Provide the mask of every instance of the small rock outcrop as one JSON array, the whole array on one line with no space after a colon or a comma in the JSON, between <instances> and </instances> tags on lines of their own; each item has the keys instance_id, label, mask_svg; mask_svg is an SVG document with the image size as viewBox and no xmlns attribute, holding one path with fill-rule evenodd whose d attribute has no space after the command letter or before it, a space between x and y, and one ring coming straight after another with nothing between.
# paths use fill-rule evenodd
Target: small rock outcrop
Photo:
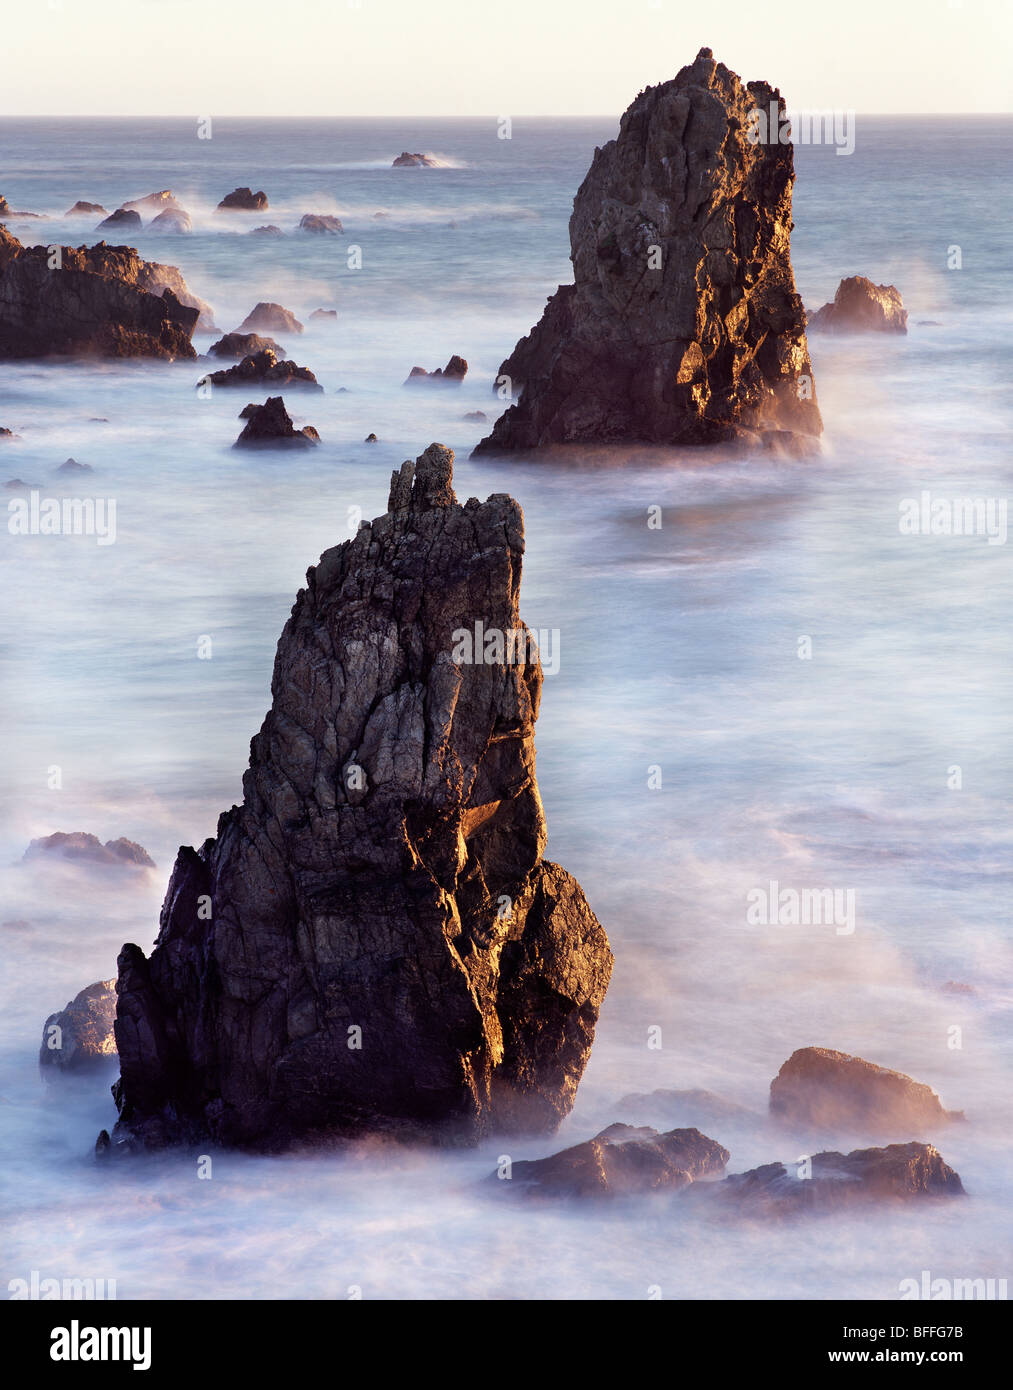
<instances>
[{"instance_id":1,"label":"small rock outcrop","mask_svg":"<svg viewBox=\"0 0 1013 1390\"><path fill-rule=\"evenodd\" d=\"M65 216L91 216L98 215L102 216L107 215L107 210L102 205L79 200L66 212Z\"/></svg>"},{"instance_id":2,"label":"small rock outcrop","mask_svg":"<svg viewBox=\"0 0 1013 1390\"><path fill-rule=\"evenodd\" d=\"M432 156L422 153L403 152L393 160L392 167L438 167L439 161Z\"/></svg>"},{"instance_id":3,"label":"small rock outcrop","mask_svg":"<svg viewBox=\"0 0 1013 1390\"><path fill-rule=\"evenodd\" d=\"M95 835L85 832L56 832L48 836L35 839L31 841L24 857L28 859L47 854L64 859L118 867L151 868L157 867L145 849L137 843L122 837L102 843Z\"/></svg>"},{"instance_id":4,"label":"small rock outcrop","mask_svg":"<svg viewBox=\"0 0 1013 1390\"><path fill-rule=\"evenodd\" d=\"M240 333L261 332L300 333L304 331L303 326L292 313L279 304L271 302L259 302L236 331Z\"/></svg>"},{"instance_id":5,"label":"small rock outcrop","mask_svg":"<svg viewBox=\"0 0 1013 1390\"><path fill-rule=\"evenodd\" d=\"M492 1175L504 1190L530 1198L605 1197L628 1196L660 1191L677 1191L698 1180L722 1173L729 1159L729 1152L696 1129L678 1129L662 1134L652 1128L613 1124L592 1139L542 1159L513 1161L509 1178Z\"/></svg>"},{"instance_id":6,"label":"small rock outcrop","mask_svg":"<svg viewBox=\"0 0 1013 1390\"><path fill-rule=\"evenodd\" d=\"M432 372L418 366L413 367L404 385L428 384L447 385L458 385L462 382L468 371L468 362L458 355L452 355L445 368L438 368Z\"/></svg>"},{"instance_id":7,"label":"small rock outcrop","mask_svg":"<svg viewBox=\"0 0 1013 1390\"><path fill-rule=\"evenodd\" d=\"M0 428L0 441L13 441L21 438L12 431L6 428Z\"/></svg>"},{"instance_id":8,"label":"small rock outcrop","mask_svg":"<svg viewBox=\"0 0 1013 1390\"><path fill-rule=\"evenodd\" d=\"M932 1145L914 1142L842 1153L829 1151L813 1155L809 1173L800 1175L797 1166L775 1162L694 1190L691 1196L734 1210L735 1214L776 1220L808 1214L828 1213L855 1206L912 1201L963 1195L964 1189L960 1178Z\"/></svg>"},{"instance_id":9,"label":"small rock outcrop","mask_svg":"<svg viewBox=\"0 0 1013 1390\"><path fill-rule=\"evenodd\" d=\"M903 305L901 294L894 286L877 285L864 276L852 276L841 281L833 301L825 305L807 318L809 332L849 333L878 332L906 334L908 314Z\"/></svg>"},{"instance_id":10,"label":"small rock outcrop","mask_svg":"<svg viewBox=\"0 0 1013 1390\"><path fill-rule=\"evenodd\" d=\"M903 1074L830 1048L808 1047L795 1051L782 1067L770 1087L770 1115L780 1122L798 1129L812 1129L897 1137L914 1137L964 1117L961 1112L947 1112L931 1088Z\"/></svg>"},{"instance_id":11,"label":"small rock outcrop","mask_svg":"<svg viewBox=\"0 0 1013 1390\"><path fill-rule=\"evenodd\" d=\"M230 388L245 388L258 384L264 384L295 389L323 390L311 370L297 365L294 361L280 359L272 349L266 348L244 358L235 366L206 375L198 385L209 382L215 386Z\"/></svg>"},{"instance_id":12,"label":"small rock outcrop","mask_svg":"<svg viewBox=\"0 0 1013 1390\"><path fill-rule=\"evenodd\" d=\"M136 231L142 228L143 222L139 212L122 208L115 211L98 224L96 230L123 231Z\"/></svg>"},{"instance_id":13,"label":"small rock outcrop","mask_svg":"<svg viewBox=\"0 0 1013 1390\"><path fill-rule=\"evenodd\" d=\"M45 1022L39 1056L39 1065L44 1079L49 1080L55 1075L86 1072L107 1065L116 1054L114 1027L116 1009L115 978L93 984L80 991L64 1010L50 1016Z\"/></svg>"},{"instance_id":14,"label":"small rock outcrop","mask_svg":"<svg viewBox=\"0 0 1013 1390\"><path fill-rule=\"evenodd\" d=\"M744 1122L758 1118L755 1112L710 1091L698 1088L685 1090L658 1089L648 1093L637 1093L624 1096L614 1108L625 1119L638 1124L658 1123L663 1117L666 1123L698 1126Z\"/></svg>"},{"instance_id":15,"label":"small rock outcrop","mask_svg":"<svg viewBox=\"0 0 1013 1390\"><path fill-rule=\"evenodd\" d=\"M304 232L321 235L335 235L343 232L343 226L339 218L333 215L313 214L305 214L300 221L298 229Z\"/></svg>"},{"instance_id":16,"label":"small rock outcrop","mask_svg":"<svg viewBox=\"0 0 1013 1390\"><path fill-rule=\"evenodd\" d=\"M319 443L319 434L312 425L297 430L285 407L283 397L270 397L263 405L254 407L250 414L242 413L248 422L233 447L238 448L303 448L312 447Z\"/></svg>"},{"instance_id":17,"label":"small rock outcrop","mask_svg":"<svg viewBox=\"0 0 1013 1390\"><path fill-rule=\"evenodd\" d=\"M277 238L285 235L281 228L273 224L266 225L252 229L248 234L254 236L263 236Z\"/></svg>"},{"instance_id":18,"label":"small rock outcrop","mask_svg":"<svg viewBox=\"0 0 1013 1390\"><path fill-rule=\"evenodd\" d=\"M269 349L280 357L284 357L284 350L274 339L256 334L229 333L225 335L207 349L208 355L221 359L239 361L247 357Z\"/></svg>"},{"instance_id":19,"label":"small rock outcrop","mask_svg":"<svg viewBox=\"0 0 1013 1390\"><path fill-rule=\"evenodd\" d=\"M151 957L129 944L120 954L116 1034L121 1063L118 1136L151 1146L198 1134L226 1143L271 1147L313 1135L380 1132L466 1143L486 1132L551 1133L573 1103L613 964L607 938L573 877L542 858L547 828L535 778L534 732L543 675L517 610L524 543L522 509L506 495L460 505L453 492L453 452L436 443L392 476L388 510L312 566L278 645L271 710L252 744L242 803L220 817L216 839L179 852ZM502 638L469 662L461 639L478 623Z\"/></svg>"},{"instance_id":20,"label":"small rock outcrop","mask_svg":"<svg viewBox=\"0 0 1013 1390\"><path fill-rule=\"evenodd\" d=\"M762 81L745 84L705 49L672 80L642 92L622 117L618 137L598 150L575 199L569 230L575 283L560 287L549 300L541 320L499 368L520 400L503 414L475 452L540 448L573 443L682 445L739 441L783 446L794 453L812 449L822 429L805 335L805 316L789 259L794 152L790 143L762 143L750 113L784 107L778 91Z\"/></svg>"},{"instance_id":21,"label":"small rock outcrop","mask_svg":"<svg viewBox=\"0 0 1013 1390\"><path fill-rule=\"evenodd\" d=\"M61 464L56 471L59 473L68 473L75 474L90 473L94 471L93 467L88 464L79 462L71 456Z\"/></svg>"},{"instance_id":22,"label":"small rock outcrop","mask_svg":"<svg viewBox=\"0 0 1013 1390\"><path fill-rule=\"evenodd\" d=\"M269 206L267 195L262 191L254 192L248 187L240 187L225 196L217 206L216 211L230 211L257 212L267 210Z\"/></svg>"},{"instance_id":23,"label":"small rock outcrop","mask_svg":"<svg viewBox=\"0 0 1013 1390\"><path fill-rule=\"evenodd\" d=\"M171 190L162 190L122 204L120 211L134 211L145 216L153 217L167 210L179 210L181 206Z\"/></svg>"},{"instance_id":24,"label":"small rock outcrop","mask_svg":"<svg viewBox=\"0 0 1013 1390\"><path fill-rule=\"evenodd\" d=\"M56 274L49 268L50 252L46 246L26 248L0 226L0 358L30 358L54 355L128 357L195 358L190 338L202 319L201 301L184 303L185 284L177 268L143 261L134 248L98 245L60 248L62 269Z\"/></svg>"},{"instance_id":25,"label":"small rock outcrop","mask_svg":"<svg viewBox=\"0 0 1013 1390\"><path fill-rule=\"evenodd\" d=\"M338 316L336 310L319 308L310 313L310 321L335 321Z\"/></svg>"}]
</instances>

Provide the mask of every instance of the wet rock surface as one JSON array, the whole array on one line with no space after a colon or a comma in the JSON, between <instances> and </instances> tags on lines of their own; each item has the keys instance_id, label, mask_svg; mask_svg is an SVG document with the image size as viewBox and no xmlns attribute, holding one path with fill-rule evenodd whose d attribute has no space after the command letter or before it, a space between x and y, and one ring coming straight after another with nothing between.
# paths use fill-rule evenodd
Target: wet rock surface
<instances>
[{"instance_id":1,"label":"wet rock surface","mask_svg":"<svg viewBox=\"0 0 1013 1390\"><path fill-rule=\"evenodd\" d=\"M946 1111L932 1088L898 1072L832 1049L809 1047L795 1051L782 1067L770 1086L770 1115L781 1124L799 1129L849 1132L894 1138L915 1138L963 1117L962 1113Z\"/></svg>"},{"instance_id":2,"label":"wet rock surface","mask_svg":"<svg viewBox=\"0 0 1013 1390\"><path fill-rule=\"evenodd\" d=\"M637 1195L660 1191L677 1191L700 1179L722 1173L729 1158L728 1151L696 1129L677 1129L663 1134L651 1128L615 1123L590 1140L542 1159L513 1161L509 1179L493 1176L503 1189L528 1198L602 1198Z\"/></svg>"}]
</instances>

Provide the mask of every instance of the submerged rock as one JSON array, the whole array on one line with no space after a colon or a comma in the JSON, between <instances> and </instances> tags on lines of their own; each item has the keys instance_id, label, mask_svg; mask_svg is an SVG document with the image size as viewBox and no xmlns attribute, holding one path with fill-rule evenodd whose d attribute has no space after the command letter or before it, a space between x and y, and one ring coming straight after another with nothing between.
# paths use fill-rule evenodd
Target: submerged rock
<instances>
[{"instance_id":1,"label":"submerged rock","mask_svg":"<svg viewBox=\"0 0 1013 1390\"><path fill-rule=\"evenodd\" d=\"M333 321L337 319L337 310L318 308L311 313L310 317L310 321L321 321L319 320Z\"/></svg>"},{"instance_id":2,"label":"submerged rock","mask_svg":"<svg viewBox=\"0 0 1013 1390\"><path fill-rule=\"evenodd\" d=\"M208 382L220 387L245 387L261 383L295 389L323 390L310 369L299 366L293 361L280 359L272 349L266 348L244 358L234 367L207 374L198 385Z\"/></svg>"},{"instance_id":3,"label":"submerged rock","mask_svg":"<svg viewBox=\"0 0 1013 1390\"><path fill-rule=\"evenodd\" d=\"M770 1115L790 1127L897 1136L914 1136L962 1118L962 1112L946 1112L936 1094L927 1086L905 1075L836 1050L809 1046L795 1051L782 1067L770 1086Z\"/></svg>"},{"instance_id":4,"label":"submerged rock","mask_svg":"<svg viewBox=\"0 0 1013 1390\"><path fill-rule=\"evenodd\" d=\"M248 187L241 187L226 195L217 206L216 211L240 211L249 212L266 210L269 206L267 195L262 191L254 192Z\"/></svg>"},{"instance_id":5,"label":"submerged rock","mask_svg":"<svg viewBox=\"0 0 1013 1390\"><path fill-rule=\"evenodd\" d=\"M799 1176L800 1165L792 1165L794 1172L779 1161L729 1177L718 1183L703 1186L691 1196L730 1208L739 1214L776 1220L808 1213L826 1213L857 1206L963 1195L964 1189L960 1178L932 1145L915 1142L854 1151L846 1154L830 1151L813 1155L809 1176Z\"/></svg>"},{"instance_id":6,"label":"submerged rock","mask_svg":"<svg viewBox=\"0 0 1013 1390\"><path fill-rule=\"evenodd\" d=\"M343 226L339 218L333 215L311 214L304 214L300 221L298 230L314 234L338 234L343 232Z\"/></svg>"},{"instance_id":7,"label":"submerged rock","mask_svg":"<svg viewBox=\"0 0 1013 1390\"><path fill-rule=\"evenodd\" d=\"M894 286L876 285L865 276L843 278L833 300L808 317L809 331L838 333L879 332L907 334L907 316L900 293Z\"/></svg>"},{"instance_id":8,"label":"submerged rock","mask_svg":"<svg viewBox=\"0 0 1013 1390\"><path fill-rule=\"evenodd\" d=\"M468 370L468 362L458 355L453 355L449 360L446 367L437 369L432 372L417 366L413 367L404 385L427 384L444 384L459 385L466 375Z\"/></svg>"},{"instance_id":9,"label":"submerged rock","mask_svg":"<svg viewBox=\"0 0 1013 1390\"><path fill-rule=\"evenodd\" d=\"M492 1180L501 1182L503 1188L527 1197L546 1198L575 1197L610 1197L679 1190L696 1181L722 1172L730 1156L727 1150L695 1129L676 1129L664 1134L647 1127L636 1128L622 1123L612 1125L592 1139L542 1159L513 1161L509 1179L494 1174Z\"/></svg>"},{"instance_id":10,"label":"submerged rock","mask_svg":"<svg viewBox=\"0 0 1013 1390\"><path fill-rule=\"evenodd\" d=\"M768 431L800 437L794 451L813 447L823 427L815 400L802 303L797 293L790 258L793 152L791 144L753 142L758 128L749 113L784 107L778 91L762 81L745 84L705 49L672 80L642 92L622 117L618 137L598 150L575 199L569 228L575 284L560 287L549 300L541 320L499 368L521 399L504 413L476 452L538 448L567 443L705 444L734 440L757 442Z\"/></svg>"},{"instance_id":11,"label":"submerged rock","mask_svg":"<svg viewBox=\"0 0 1013 1390\"><path fill-rule=\"evenodd\" d=\"M89 862L122 867L156 867L154 861L142 846L123 837L103 843L95 835L85 832L56 832L48 836L32 840L24 855L25 860L44 854L51 854L68 860Z\"/></svg>"},{"instance_id":12,"label":"submerged rock","mask_svg":"<svg viewBox=\"0 0 1013 1390\"><path fill-rule=\"evenodd\" d=\"M21 438L8 428L0 428L0 441L15 441Z\"/></svg>"},{"instance_id":13,"label":"submerged rock","mask_svg":"<svg viewBox=\"0 0 1013 1390\"><path fill-rule=\"evenodd\" d=\"M193 229L191 216L185 209L179 208L167 209L154 218L149 225L149 230L169 234L191 234Z\"/></svg>"},{"instance_id":14,"label":"submerged rock","mask_svg":"<svg viewBox=\"0 0 1013 1390\"><path fill-rule=\"evenodd\" d=\"M60 473L71 473L75 474L90 473L94 471L92 465L80 463L71 457L66 460L56 471Z\"/></svg>"},{"instance_id":15,"label":"submerged rock","mask_svg":"<svg viewBox=\"0 0 1013 1390\"><path fill-rule=\"evenodd\" d=\"M100 204L83 201L78 201L68 210L65 216L103 215L107 215L107 210Z\"/></svg>"},{"instance_id":16,"label":"submerged rock","mask_svg":"<svg viewBox=\"0 0 1013 1390\"><path fill-rule=\"evenodd\" d=\"M266 225L253 229L247 234L255 236L282 237L285 235L281 228L273 224Z\"/></svg>"},{"instance_id":17,"label":"submerged rock","mask_svg":"<svg viewBox=\"0 0 1013 1390\"><path fill-rule=\"evenodd\" d=\"M227 1143L274 1146L304 1135L379 1131L465 1142L491 1131L551 1132L573 1105L613 963L606 936L572 876L542 858L547 828L535 778L534 733L542 676L517 610L524 544L522 509L503 494L460 506L453 491L451 450L435 444L393 476L387 512L323 555L307 576L277 648L271 710L252 745L242 804L219 818L217 839L179 853L150 960L133 944L121 952L116 1032L121 1061L119 1132L151 1146L196 1134ZM477 623L518 640L467 663L460 637Z\"/></svg>"},{"instance_id":18,"label":"submerged rock","mask_svg":"<svg viewBox=\"0 0 1013 1390\"><path fill-rule=\"evenodd\" d=\"M39 1064L44 1079L49 1079L53 1074L78 1073L95 1069L109 1062L116 1052L114 1029L116 1009L115 978L93 984L80 991L64 1010L49 1016L45 1022L39 1056Z\"/></svg>"},{"instance_id":19,"label":"submerged rock","mask_svg":"<svg viewBox=\"0 0 1013 1390\"><path fill-rule=\"evenodd\" d=\"M438 167L439 161L432 156L422 153L403 152L393 160L392 167Z\"/></svg>"},{"instance_id":20,"label":"submerged rock","mask_svg":"<svg viewBox=\"0 0 1013 1390\"><path fill-rule=\"evenodd\" d=\"M271 302L259 302L238 329L237 333L262 332L303 332L303 326L292 313L279 304Z\"/></svg>"},{"instance_id":21,"label":"submerged rock","mask_svg":"<svg viewBox=\"0 0 1013 1390\"><path fill-rule=\"evenodd\" d=\"M656 1123L663 1117L666 1122L690 1125L708 1125L756 1120L756 1112L705 1089L658 1089L648 1093L637 1093L624 1096L614 1108L624 1117L637 1123Z\"/></svg>"},{"instance_id":22,"label":"submerged rock","mask_svg":"<svg viewBox=\"0 0 1013 1390\"><path fill-rule=\"evenodd\" d=\"M51 355L130 357L195 358L191 337L201 318L201 308L184 303L173 285L188 293L178 269L143 261L132 247L107 247L103 241L92 247L60 247L62 269L56 274L49 268L50 252L46 246L26 248L0 226L0 358L30 358Z\"/></svg>"},{"instance_id":23,"label":"submerged rock","mask_svg":"<svg viewBox=\"0 0 1013 1390\"><path fill-rule=\"evenodd\" d=\"M247 416L245 409L241 418L247 418L247 424L233 447L237 448L278 447L311 447L320 442L317 429L309 425L298 431L284 406L283 397L269 397L263 405L254 407Z\"/></svg>"},{"instance_id":24,"label":"submerged rock","mask_svg":"<svg viewBox=\"0 0 1013 1390\"><path fill-rule=\"evenodd\" d=\"M207 349L208 355L227 360L240 361L247 357L268 349L277 354L279 358L284 357L285 351L274 339L256 334L227 333Z\"/></svg>"}]
</instances>

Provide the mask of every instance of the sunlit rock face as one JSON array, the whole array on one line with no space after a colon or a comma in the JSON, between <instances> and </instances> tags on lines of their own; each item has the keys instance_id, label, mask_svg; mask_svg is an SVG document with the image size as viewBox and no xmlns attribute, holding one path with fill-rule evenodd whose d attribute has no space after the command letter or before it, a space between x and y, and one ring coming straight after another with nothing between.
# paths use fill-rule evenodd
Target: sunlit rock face
<instances>
[{"instance_id":1,"label":"sunlit rock face","mask_svg":"<svg viewBox=\"0 0 1013 1390\"><path fill-rule=\"evenodd\" d=\"M797 453L812 449L822 430L805 335L805 315L790 264L791 201L794 178L792 145L761 129L754 113L784 110L778 91L763 82L744 83L705 49L672 80L641 93L623 116L618 137L598 150L576 196L569 229L575 284L560 287L549 300L541 320L499 368L519 397L475 452L528 449L575 443L705 444L737 440L784 444Z\"/></svg>"},{"instance_id":2,"label":"sunlit rock face","mask_svg":"<svg viewBox=\"0 0 1013 1390\"><path fill-rule=\"evenodd\" d=\"M383 1131L466 1143L489 1131L550 1133L573 1105L613 963L605 933L570 874L542 858L547 828L535 776L534 730L543 673L517 609L524 546L522 509L505 494L459 505L452 486L452 451L434 444L393 476L388 510L312 567L278 644L269 714L252 744L242 804L221 816L216 840L181 850L162 911L160 936L149 960L132 944L120 953L116 1034L121 1061L117 1139L154 1145L206 1134L225 1143L272 1147L312 1135ZM477 623L487 636L480 650L464 650Z\"/></svg>"}]
</instances>

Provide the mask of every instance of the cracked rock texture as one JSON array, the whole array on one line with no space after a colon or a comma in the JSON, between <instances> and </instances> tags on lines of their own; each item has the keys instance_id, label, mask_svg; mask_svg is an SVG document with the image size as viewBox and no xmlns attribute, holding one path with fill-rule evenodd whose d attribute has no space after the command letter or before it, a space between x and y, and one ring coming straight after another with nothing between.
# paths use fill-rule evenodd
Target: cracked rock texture
<instances>
[{"instance_id":1,"label":"cracked rock texture","mask_svg":"<svg viewBox=\"0 0 1013 1390\"><path fill-rule=\"evenodd\" d=\"M177 268L143 261L134 249L122 246L62 247L60 268L50 268L50 254L47 246L26 247L0 226L0 358L29 358L52 355L177 358L191 359L196 356L190 337L210 309L189 293Z\"/></svg>"},{"instance_id":2,"label":"cracked rock texture","mask_svg":"<svg viewBox=\"0 0 1013 1390\"><path fill-rule=\"evenodd\" d=\"M542 858L547 828L535 778L534 735L542 677L539 662L459 664L453 659L458 628L527 632L517 613L524 541L522 511L508 495L459 505L452 487L452 451L433 445L393 476L388 511L324 555L310 571L277 647L271 710L252 744L242 803L220 817L217 838L179 853L150 960L133 944L120 953L116 1037L121 1060L117 1139L154 1146L199 1135L239 1145L274 1147L309 1136L383 1131L459 1144L491 1132L550 1133L573 1104L613 962L605 933L570 874Z\"/></svg>"},{"instance_id":3,"label":"cracked rock texture","mask_svg":"<svg viewBox=\"0 0 1013 1390\"><path fill-rule=\"evenodd\" d=\"M751 142L750 112L783 105L778 91L762 81L745 84L705 49L672 80L642 92L622 117L618 137L597 151L576 197L569 227L575 284L562 286L550 297L542 319L499 368L521 395L475 452L538 448L567 443L705 444L733 440L782 444L803 453L822 431L805 334L805 316L790 262L791 200L794 177L792 144Z\"/></svg>"}]
</instances>

